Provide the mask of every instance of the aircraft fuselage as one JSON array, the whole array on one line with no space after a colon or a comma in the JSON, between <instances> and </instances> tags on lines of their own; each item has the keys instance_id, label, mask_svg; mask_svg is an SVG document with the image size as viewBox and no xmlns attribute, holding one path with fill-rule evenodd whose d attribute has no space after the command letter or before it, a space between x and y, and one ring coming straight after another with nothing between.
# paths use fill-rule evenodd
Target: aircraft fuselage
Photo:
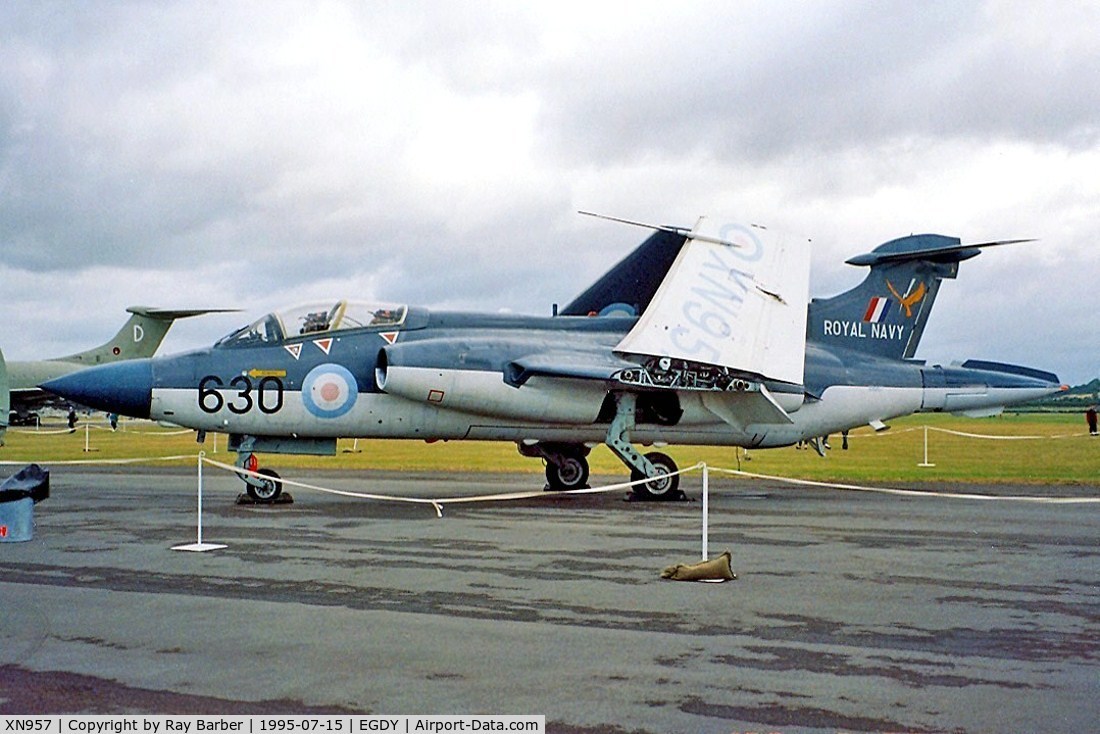
<instances>
[{"instance_id":1,"label":"aircraft fuselage","mask_svg":"<svg viewBox=\"0 0 1100 734\"><path fill-rule=\"evenodd\" d=\"M321 339L305 335L262 346L218 346L169 357L133 361L97 370L96 383L121 385L109 395L83 395L81 403L203 430L245 435L282 435L300 438L372 437L435 440L491 440L601 443L607 434L609 387L592 379L532 378L521 387L510 386L500 377L508 364L528 354L554 351L609 353L635 323L636 318L539 317L440 313L411 309L405 327L394 331L365 330L326 333ZM781 446L922 410L973 411L1040 397L1054 391L1050 380L974 369L946 368L951 380L929 380L946 369L827 348L810 341L806 350L806 393L785 391L783 385L771 385L776 400L794 419L790 425L765 424L729 425L707 406L704 392L679 392L679 418L650 421L642 409L632 435L636 442L770 447ZM399 346L416 353L423 365L405 365L400 379L382 374L384 350ZM66 394L75 395L72 376ZM103 370L117 370L117 380Z\"/></svg>"},{"instance_id":2,"label":"aircraft fuselage","mask_svg":"<svg viewBox=\"0 0 1100 734\"><path fill-rule=\"evenodd\" d=\"M205 349L177 356L126 362L76 373L50 382L45 387L95 408L229 434L250 493L260 499L277 497L281 486L273 472L256 467L254 452L334 454L336 437L515 441L522 454L545 459L548 487L573 490L586 484L589 448L602 442L630 468L636 494L654 499L676 496L678 477L674 460L658 451L643 455L633 444L684 444L778 447L865 425L883 428L886 420L919 411L990 412L1058 391L1056 375L988 361L948 367L931 366L912 360L941 281L956 277L959 263L1000 242L971 246L941 235L914 235L890 241L848 262L871 268L861 285L831 298L805 302L809 273L809 244L753 226L726 225L711 232L702 218L691 232L662 228L554 317L435 312L401 305L344 301L308 304L267 315Z\"/></svg>"}]
</instances>

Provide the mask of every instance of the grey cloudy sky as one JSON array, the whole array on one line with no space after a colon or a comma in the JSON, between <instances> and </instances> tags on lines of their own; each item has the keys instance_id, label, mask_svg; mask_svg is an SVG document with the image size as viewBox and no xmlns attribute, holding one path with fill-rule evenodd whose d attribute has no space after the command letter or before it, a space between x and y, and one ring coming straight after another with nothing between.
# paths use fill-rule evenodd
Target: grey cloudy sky
<instances>
[{"instance_id":1,"label":"grey cloudy sky","mask_svg":"<svg viewBox=\"0 0 1100 734\"><path fill-rule=\"evenodd\" d=\"M0 7L0 344L9 360L53 356L102 343L121 325L127 305L238 307L246 314L197 318L177 325L165 343L168 351L202 345L271 308L322 297L382 298L438 307L542 313L569 300L646 236L645 232L576 215L577 208L689 227L699 214L764 223L813 238L812 296L830 295L858 283L864 272L842 261L905 233L937 231L968 242L1035 236L1040 242L992 250L963 265L957 282L945 284L918 356L939 362L978 357L1045 367L1073 384L1100 376L1100 6L1092 2L602 2L535 3L498 2L8 2Z\"/></svg>"}]
</instances>

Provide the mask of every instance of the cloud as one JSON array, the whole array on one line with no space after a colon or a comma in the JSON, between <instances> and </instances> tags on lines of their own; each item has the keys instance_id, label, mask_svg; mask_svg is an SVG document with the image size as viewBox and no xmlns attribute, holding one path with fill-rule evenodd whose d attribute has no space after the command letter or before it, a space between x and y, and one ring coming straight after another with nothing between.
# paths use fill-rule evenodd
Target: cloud
<instances>
[{"instance_id":1,"label":"cloud","mask_svg":"<svg viewBox=\"0 0 1100 734\"><path fill-rule=\"evenodd\" d=\"M625 45L596 42L555 69L545 97L546 129L563 154L603 163L640 156L681 155L701 150L724 161L765 160L784 155L815 156L871 144L918 139L1022 139L1078 147L1096 144L1098 129L1093 112L1099 99L1092 72L1100 58L1094 42L1079 28L1100 19L1100 13L1086 6L1040 18L999 6L950 3L800 4L798 14L782 4L737 4L720 13L701 12L687 23L668 18L644 23Z\"/></svg>"}]
</instances>

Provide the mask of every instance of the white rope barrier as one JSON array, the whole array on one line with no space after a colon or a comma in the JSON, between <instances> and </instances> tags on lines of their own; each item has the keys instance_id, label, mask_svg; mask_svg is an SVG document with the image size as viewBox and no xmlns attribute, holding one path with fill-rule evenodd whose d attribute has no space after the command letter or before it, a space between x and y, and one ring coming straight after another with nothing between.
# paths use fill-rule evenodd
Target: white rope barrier
<instances>
[{"instance_id":1,"label":"white rope barrier","mask_svg":"<svg viewBox=\"0 0 1100 734\"><path fill-rule=\"evenodd\" d=\"M1077 504L1100 503L1100 497L1087 498L991 495L972 493L959 493L866 486L798 479L713 467L700 462L669 475L682 475L699 470L804 486L843 490L879 493L913 497L936 497L954 499L966 499L1061 504ZM547 496L593 494L621 491L652 480L639 480L583 489L554 491L534 490L444 498L416 498L339 490L283 479L283 484L331 494L365 499L433 505L441 518L442 505L538 498ZM204 463L239 474L245 474L262 479L271 479L268 476L205 458Z\"/></svg>"},{"instance_id":2,"label":"white rope barrier","mask_svg":"<svg viewBox=\"0 0 1100 734\"><path fill-rule=\"evenodd\" d=\"M1056 440L1088 436L1087 432L1053 435L1049 436L1041 435L996 435L971 433L931 426L926 426L927 430L963 437L969 438L991 440Z\"/></svg>"},{"instance_id":3,"label":"white rope barrier","mask_svg":"<svg viewBox=\"0 0 1100 734\"><path fill-rule=\"evenodd\" d=\"M505 501L567 495L571 496L621 491L653 480L647 479L583 489L551 491L541 490L531 490L441 498L420 498L340 490L279 478L282 484L329 494L370 500L432 505L438 516L442 517L442 507L449 504L462 504L495 501ZM272 480L270 476L202 457L202 463L229 471L235 474L251 476L263 480ZM665 475L670 477L683 474L703 468L705 464L701 462L690 467Z\"/></svg>"},{"instance_id":4,"label":"white rope barrier","mask_svg":"<svg viewBox=\"0 0 1100 734\"><path fill-rule=\"evenodd\" d=\"M70 433L76 433L75 429L71 430L68 427L55 430L27 429L12 428L8 427L7 432L11 434L18 434L30 436L49 436Z\"/></svg>"},{"instance_id":5,"label":"white rope barrier","mask_svg":"<svg viewBox=\"0 0 1100 734\"><path fill-rule=\"evenodd\" d=\"M861 438L884 438L903 435L921 430L921 427L911 427L898 429L890 428L883 430L876 431L872 429L868 431L867 427L861 426L859 431L853 430L849 432L848 439ZM829 436L838 435L843 435L843 432L828 433Z\"/></svg>"},{"instance_id":6,"label":"white rope barrier","mask_svg":"<svg viewBox=\"0 0 1100 734\"><path fill-rule=\"evenodd\" d=\"M113 429L106 425L85 422L83 426L85 431L89 429L116 433L124 433L128 435L159 438L160 437L174 437L195 432L191 429L169 430L137 430L121 427ZM12 428L8 427L8 433L15 433L28 436L50 436L71 433L76 433L79 429L60 428L47 430L38 429Z\"/></svg>"},{"instance_id":7,"label":"white rope barrier","mask_svg":"<svg viewBox=\"0 0 1100 734\"><path fill-rule=\"evenodd\" d=\"M872 492L910 497L1008 501L1053 504L1100 503L1100 497L1090 498L1043 497L1029 496L1005 496L896 489L803 480L709 467L704 461L666 476L681 475L698 470L702 471L702 560L708 560L709 526L709 475L711 471L737 476L819 488ZM604 493L622 490L651 480L641 480L583 489L558 491L525 491L443 498L419 498L338 490L290 480L280 480L283 484L335 495L380 501L431 505L439 518L443 518L443 506L447 504L491 502L549 497L554 496ZM203 463L241 475L243 474L270 481L270 476L206 458L204 453L199 452L198 518L197 543L174 547L173 550L205 551L219 549L227 546L203 543L201 530L202 494L202 467Z\"/></svg>"},{"instance_id":8,"label":"white rope barrier","mask_svg":"<svg viewBox=\"0 0 1100 734\"><path fill-rule=\"evenodd\" d=\"M1077 498L1067 497L1019 496L993 495L970 493L961 493L877 487L799 479L754 473L738 470L709 467L710 471L751 478L797 485L831 489L877 493L923 498L930 497L992 501L1008 501L1032 503L1061 504L1079 504L1100 503L1100 497Z\"/></svg>"},{"instance_id":9,"label":"white rope barrier","mask_svg":"<svg viewBox=\"0 0 1100 734\"><path fill-rule=\"evenodd\" d=\"M92 429L104 431L123 433L130 435L158 438L163 437L174 437L182 435L195 433L193 429L167 430L137 430L130 428L125 428L121 426L117 429L113 429L108 426L93 424L88 424Z\"/></svg>"},{"instance_id":10,"label":"white rope barrier","mask_svg":"<svg viewBox=\"0 0 1100 734\"><path fill-rule=\"evenodd\" d=\"M711 471L744 478L770 481L799 486L848 491L866 492L925 499L932 498L1048 504L1099 504L1100 497L1072 497L1010 496L877 487L791 478L708 466L704 461L664 476L672 477L702 470L702 558L707 561L709 536L709 475ZM465 504L618 492L653 480L645 479L583 489L554 491L530 490L436 498L402 496L342 490L280 478L281 484L339 496L368 500L432 506L438 518L443 518L443 506L451 504ZM198 471L197 508L197 542L176 547L172 550L200 552L225 548L225 545L204 542L202 532L203 465L207 464L240 476L245 475L264 480L273 480L271 476L207 458L202 450L196 455L192 454L158 457L57 461L50 464L63 466L100 465L122 465L166 461L197 460ZM0 465L26 463L22 462L0 462Z\"/></svg>"},{"instance_id":11,"label":"white rope barrier","mask_svg":"<svg viewBox=\"0 0 1100 734\"><path fill-rule=\"evenodd\" d=\"M975 439L1000 440L1058 440L1072 438L1089 437L1087 431L1073 433L1050 435L1026 435L982 434L965 432L933 426L924 425L898 429L893 429L878 431L868 431L863 427L858 431L851 431L848 435L848 440L867 438L887 438L924 430L937 432ZM842 432L829 433L829 436L842 435Z\"/></svg>"},{"instance_id":12,"label":"white rope barrier","mask_svg":"<svg viewBox=\"0 0 1100 734\"><path fill-rule=\"evenodd\" d=\"M1006 496L876 487L790 478L708 466L703 461L668 475L681 475L703 469L705 481L707 470L752 479L758 479L803 486L852 491L870 492L902 496L1060 504L1081 504L1100 503L1100 497L1088 498L1026 496ZM554 491L532 490L440 498L411 497L342 490L280 478L281 484L334 495L367 500L431 505L440 518L444 505L499 501L507 501L566 495L600 494L625 490L652 480L639 480L583 489ZM170 455L172 456L50 461L53 466L87 466L94 465L121 466L197 459L195 454ZM967 438L998 440L1025 440L1071 438L1088 434L1066 434L1054 436L1013 436L976 434L925 426L897 431L894 435L919 430L932 430ZM208 458L201 451L197 457L200 467L203 463L237 474L267 479L271 477ZM68 433L68 428L60 431L24 431L30 435ZM0 466L26 465L27 461L0 461ZM148 435L180 435L190 430L168 433L150 431Z\"/></svg>"},{"instance_id":13,"label":"white rope barrier","mask_svg":"<svg viewBox=\"0 0 1100 734\"><path fill-rule=\"evenodd\" d=\"M192 461L196 458L196 454L182 454L157 457L142 457L107 459L61 460L51 460L47 463L51 466L76 466L99 465L132 465L185 460ZM25 461L0 461L0 466L24 466L33 462Z\"/></svg>"}]
</instances>

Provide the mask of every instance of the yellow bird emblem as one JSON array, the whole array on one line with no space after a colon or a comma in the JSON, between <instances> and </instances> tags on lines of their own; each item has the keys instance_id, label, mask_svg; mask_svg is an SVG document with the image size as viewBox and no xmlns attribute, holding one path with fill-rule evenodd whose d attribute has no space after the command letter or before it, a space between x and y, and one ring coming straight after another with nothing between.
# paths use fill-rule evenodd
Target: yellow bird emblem
<instances>
[{"instance_id":1,"label":"yellow bird emblem","mask_svg":"<svg viewBox=\"0 0 1100 734\"><path fill-rule=\"evenodd\" d=\"M918 283L917 287L910 292L903 296L897 291L887 279L886 283L893 296L904 306L906 318L912 318L912 307L921 301L927 291L923 281Z\"/></svg>"}]
</instances>

